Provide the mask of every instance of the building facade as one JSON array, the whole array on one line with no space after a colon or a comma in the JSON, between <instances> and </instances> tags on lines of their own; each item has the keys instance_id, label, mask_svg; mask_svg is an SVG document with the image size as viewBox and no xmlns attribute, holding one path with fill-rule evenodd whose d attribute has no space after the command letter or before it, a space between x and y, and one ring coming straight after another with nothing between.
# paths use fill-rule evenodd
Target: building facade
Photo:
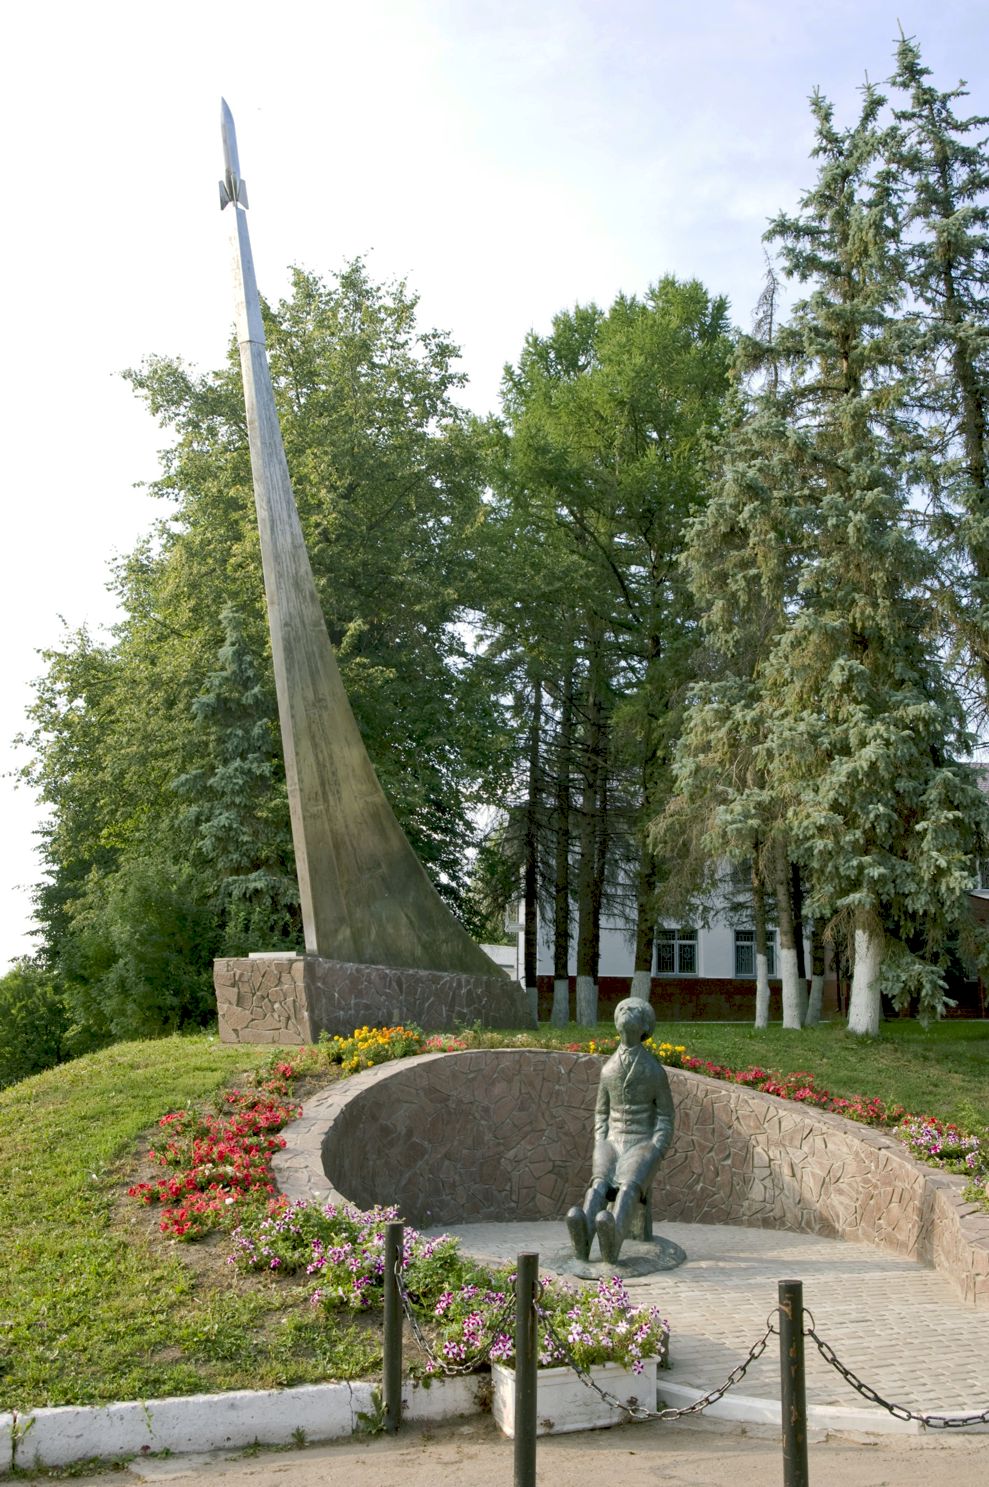
<instances>
[{"instance_id":1,"label":"building facade","mask_svg":"<svg viewBox=\"0 0 989 1487\"><path fill-rule=\"evenodd\" d=\"M681 923L666 919L657 924L649 997L660 1019L681 1020L693 1019L747 1021L754 1019L756 979L755 928L746 900L747 884L744 876L727 868L714 896L696 922ZM598 984L600 1015L630 992L634 963L634 927L614 917L602 920ZM552 925L540 920L538 936L538 974L540 1019L548 1017L553 995ZM778 931L769 927L767 935L772 1020L781 1020L781 995L778 974ZM524 979L524 912L520 904L519 919L510 926L516 935L514 975ZM825 1016L837 1007L837 989L833 973L825 977L823 1008ZM571 1014L575 987L575 950L572 944L570 964ZM809 940L805 940L805 966L811 965Z\"/></svg>"}]
</instances>

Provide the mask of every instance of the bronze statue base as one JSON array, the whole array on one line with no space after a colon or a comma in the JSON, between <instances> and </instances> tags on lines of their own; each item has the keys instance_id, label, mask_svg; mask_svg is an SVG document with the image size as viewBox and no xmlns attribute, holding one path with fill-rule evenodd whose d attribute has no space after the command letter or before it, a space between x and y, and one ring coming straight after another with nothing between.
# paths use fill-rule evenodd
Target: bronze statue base
<instances>
[{"instance_id":1,"label":"bronze statue base","mask_svg":"<svg viewBox=\"0 0 989 1487\"><path fill-rule=\"evenodd\" d=\"M626 1239L621 1248L618 1260L613 1262L593 1257L587 1260L578 1259L571 1249L557 1253L547 1260L547 1268L558 1274L565 1274L588 1280L597 1280L617 1275L624 1279L640 1277L654 1273L676 1269L687 1260L686 1252L674 1242L658 1236L649 1241Z\"/></svg>"}]
</instances>

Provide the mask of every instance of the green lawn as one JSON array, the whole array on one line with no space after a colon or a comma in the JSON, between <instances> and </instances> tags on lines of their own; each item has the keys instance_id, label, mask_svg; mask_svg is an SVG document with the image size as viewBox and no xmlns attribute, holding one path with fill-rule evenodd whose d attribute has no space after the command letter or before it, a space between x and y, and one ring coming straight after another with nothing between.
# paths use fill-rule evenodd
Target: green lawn
<instances>
[{"instance_id":1,"label":"green lawn","mask_svg":"<svg viewBox=\"0 0 989 1487\"><path fill-rule=\"evenodd\" d=\"M683 1045L687 1053L738 1069L758 1065L775 1072L811 1071L818 1086L844 1097L861 1094L904 1105L913 1114L929 1114L970 1125L989 1123L989 1021L940 1021L925 1029L915 1020L901 1019L883 1023L880 1038L866 1041L848 1033L839 1021L795 1032L784 1031L779 1023L761 1032L744 1023L658 1022L654 1041ZM573 1025L561 1029L540 1028L539 1041L553 1047L588 1038L590 1030ZM593 1036L615 1035L612 1025L601 1023ZM503 1035L487 1034L480 1039L494 1046Z\"/></svg>"},{"instance_id":2,"label":"green lawn","mask_svg":"<svg viewBox=\"0 0 989 1487\"><path fill-rule=\"evenodd\" d=\"M271 1049L226 1046L204 1035L114 1046L0 1091L0 1409L149 1397L246 1386L261 1387L372 1374L381 1359L377 1332L363 1325L319 1320L291 1285L268 1277L241 1278L220 1263L227 1243L222 1236L208 1242L213 1264L192 1264L187 1249L158 1237L146 1209L121 1197L122 1182L141 1137L163 1113L206 1100L224 1085L237 1083L271 1056ZM831 1025L795 1035L775 1028L761 1034L736 1024L660 1024L656 1035L703 1057L741 1067L757 1063L781 1072L806 1070L835 1094L878 1094L914 1110L975 1124L989 1120L989 1023L947 1022L924 1031L912 1022L886 1024L881 1039L863 1044ZM587 1039L586 1029L542 1030L537 1041L547 1045ZM484 1043L536 1041L535 1035L481 1035Z\"/></svg>"},{"instance_id":3,"label":"green lawn","mask_svg":"<svg viewBox=\"0 0 989 1487\"><path fill-rule=\"evenodd\" d=\"M884 1023L880 1038L864 1043L837 1022L798 1032L785 1031L778 1025L760 1032L744 1024L659 1023L655 1038L686 1046L689 1053L737 1068L757 1064L780 1073L806 1070L814 1074L817 1085L843 1097L860 1093L903 1104L911 1113L926 1114L971 1125L989 1123L989 1021L944 1021L923 1029L916 1021L904 1019Z\"/></svg>"},{"instance_id":4,"label":"green lawn","mask_svg":"<svg viewBox=\"0 0 989 1487\"><path fill-rule=\"evenodd\" d=\"M348 1326L337 1332L315 1323L309 1308L291 1304L291 1289L268 1283L221 1284L184 1261L178 1244L163 1242L149 1225L148 1211L133 1201L133 1223L113 1221L121 1190L121 1164L129 1158L140 1135L164 1113L205 1099L270 1056L270 1048L226 1047L203 1036L118 1045L0 1091L0 1409L149 1397L239 1387L264 1387L358 1374L377 1365L381 1354L374 1336Z\"/></svg>"}]
</instances>

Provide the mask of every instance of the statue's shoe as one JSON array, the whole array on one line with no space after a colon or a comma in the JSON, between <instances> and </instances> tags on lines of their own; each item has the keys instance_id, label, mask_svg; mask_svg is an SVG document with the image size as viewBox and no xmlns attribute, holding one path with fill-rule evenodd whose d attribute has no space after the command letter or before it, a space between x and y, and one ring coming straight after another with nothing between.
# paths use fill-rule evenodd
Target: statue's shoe
<instances>
[{"instance_id":1,"label":"statue's shoe","mask_svg":"<svg viewBox=\"0 0 989 1487\"><path fill-rule=\"evenodd\" d=\"M601 1210L596 1217L595 1226L601 1257L605 1261L609 1263L617 1263L621 1242L617 1230L613 1213L609 1210Z\"/></svg>"},{"instance_id":2,"label":"statue's shoe","mask_svg":"<svg viewBox=\"0 0 989 1487\"><path fill-rule=\"evenodd\" d=\"M570 1236L575 1256L578 1260L587 1261L589 1257L590 1243L590 1237L584 1211L578 1206L574 1206L568 1212L565 1220Z\"/></svg>"}]
</instances>

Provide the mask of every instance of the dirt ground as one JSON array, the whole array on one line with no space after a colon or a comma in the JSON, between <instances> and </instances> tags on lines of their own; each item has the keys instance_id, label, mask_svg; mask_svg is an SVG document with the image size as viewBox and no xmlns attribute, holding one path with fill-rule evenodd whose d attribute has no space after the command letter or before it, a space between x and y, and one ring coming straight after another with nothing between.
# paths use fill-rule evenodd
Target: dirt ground
<instances>
[{"instance_id":1,"label":"dirt ground","mask_svg":"<svg viewBox=\"0 0 989 1487\"><path fill-rule=\"evenodd\" d=\"M429 1427L406 1427L395 1437L356 1438L298 1450L136 1460L128 1468L86 1479L91 1487L122 1487L130 1477L160 1487L292 1487L513 1487L515 1447L488 1418ZM584 1481L604 1481L612 1487L783 1487L783 1462L778 1439L708 1422L701 1424L648 1424L539 1439L537 1451L537 1487L572 1487ZM950 1437L932 1433L921 1436L889 1436L857 1440L834 1436L809 1443L809 1480L813 1487L985 1487L989 1480L989 1434Z\"/></svg>"}]
</instances>

